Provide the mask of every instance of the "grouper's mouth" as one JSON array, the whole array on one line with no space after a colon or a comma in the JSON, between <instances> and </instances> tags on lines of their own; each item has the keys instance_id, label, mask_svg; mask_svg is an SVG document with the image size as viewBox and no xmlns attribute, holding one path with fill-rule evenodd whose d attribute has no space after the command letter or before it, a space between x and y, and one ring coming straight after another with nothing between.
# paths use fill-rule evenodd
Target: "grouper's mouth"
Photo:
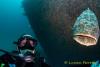
<instances>
[{"instance_id":1,"label":"grouper's mouth","mask_svg":"<svg viewBox=\"0 0 100 67\"><path fill-rule=\"evenodd\" d=\"M97 41L97 39L91 35L85 34L77 34L75 35L74 36L74 40L80 44L82 45L89 46L96 45Z\"/></svg>"}]
</instances>

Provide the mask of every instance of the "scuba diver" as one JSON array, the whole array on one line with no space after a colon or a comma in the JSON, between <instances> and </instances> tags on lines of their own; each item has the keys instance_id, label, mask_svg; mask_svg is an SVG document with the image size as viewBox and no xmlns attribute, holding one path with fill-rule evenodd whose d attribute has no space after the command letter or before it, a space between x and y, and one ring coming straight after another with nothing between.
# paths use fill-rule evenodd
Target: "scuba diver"
<instances>
[{"instance_id":1,"label":"scuba diver","mask_svg":"<svg viewBox=\"0 0 100 67\"><path fill-rule=\"evenodd\" d=\"M38 51L36 49L37 44L37 40L35 39L30 35L26 35L28 34L22 36L18 39L19 40L13 43L17 45L17 51L15 51L11 52L11 53L4 50L0 49L0 51L4 52L5 54L0 57L0 67L50 67L45 61L44 57L40 57Z\"/></svg>"}]
</instances>

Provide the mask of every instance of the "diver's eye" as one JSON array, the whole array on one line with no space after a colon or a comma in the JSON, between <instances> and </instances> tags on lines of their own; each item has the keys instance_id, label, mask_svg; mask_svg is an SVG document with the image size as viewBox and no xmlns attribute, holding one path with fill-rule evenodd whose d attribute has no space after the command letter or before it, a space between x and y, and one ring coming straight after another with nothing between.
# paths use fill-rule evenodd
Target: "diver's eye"
<instances>
[{"instance_id":1,"label":"diver's eye","mask_svg":"<svg viewBox=\"0 0 100 67\"><path fill-rule=\"evenodd\" d=\"M27 40L25 39L21 41L20 46L21 47L25 45Z\"/></svg>"},{"instance_id":2,"label":"diver's eye","mask_svg":"<svg viewBox=\"0 0 100 67\"><path fill-rule=\"evenodd\" d=\"M31 46L34 46L35 43L31 40L29 41Z\"/></svg>"}]
</instances>

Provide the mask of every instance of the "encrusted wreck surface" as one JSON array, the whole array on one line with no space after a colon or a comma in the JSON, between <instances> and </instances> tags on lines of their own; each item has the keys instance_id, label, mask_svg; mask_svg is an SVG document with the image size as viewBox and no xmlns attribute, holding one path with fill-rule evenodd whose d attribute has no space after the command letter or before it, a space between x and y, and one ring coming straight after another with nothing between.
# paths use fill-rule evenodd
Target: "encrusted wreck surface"
<instances>
[{"instance_id":1,"label":"encrusted wreck surface","mask_svg":"<svg viewBox=\"0 0 100 67\"><path fill-rule=\"evenodd\" d=\"M100 0L23 0L23 5L25 12L25 14L29 20L30 23L34 32L35 32L37 37L41 44L47 56L48 60L52 65L54 67L63 67L67 65L63 63L65 62L63 61L81 61L85 60L89 61L96 60L100 59L100 38L98 41L97 45L89 47L78 45L80 44L73 40L72 32L72 28L77 18L85 9L89 8L96 14L100 27Z\"/></svg>"}]
</instances>

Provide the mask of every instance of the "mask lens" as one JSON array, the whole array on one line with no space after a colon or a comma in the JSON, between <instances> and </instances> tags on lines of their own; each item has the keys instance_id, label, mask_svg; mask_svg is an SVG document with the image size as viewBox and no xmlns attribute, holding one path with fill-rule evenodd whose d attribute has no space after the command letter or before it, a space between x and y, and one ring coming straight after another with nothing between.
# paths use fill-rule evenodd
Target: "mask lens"
<instances>
[{"instance_id":1,"label":"mask lens","mask_svg":"<svg viewBox=\"0 0 100 67\"><path fill-rule=\"evenodd\" d=\"M29 40L30 46L34 47L35 45L35 43L31 40L30 41Z\"/></svg>"},{"instance_id":2,"label":"mask lens","mask_svg":"<svg viewBox=\"0 0 100 67\"><path fill-rule=\"evenodd\" d=\"M29 49L33 50L36 44L35 43L33 40L24 39L20 42L19 47L21 50L25 49Z\"/></svg>"},{"instance_id":3,"label":"mask lens","mask_svg":"<svg viewBox=\"0 0 100 67\"><path fill-rule=\"evenodd\" d=\"M22 40L19 46L21 47L25 46L25 45L27 41L25 38L24 40Z\"/></svg>"}]
</instances>

